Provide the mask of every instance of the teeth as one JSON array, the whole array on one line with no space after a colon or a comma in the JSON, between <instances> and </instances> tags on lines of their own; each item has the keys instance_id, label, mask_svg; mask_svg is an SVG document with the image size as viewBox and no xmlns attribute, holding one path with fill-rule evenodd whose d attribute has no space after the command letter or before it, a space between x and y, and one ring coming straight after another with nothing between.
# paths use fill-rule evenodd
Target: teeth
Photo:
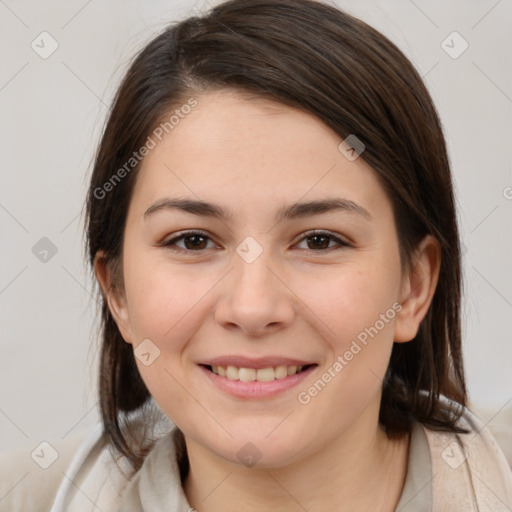
<instances>
[{"instance_id":1,"label":"teeth","mask_svg":"<svg viewBox=\"0 0 512 512\"><path fill-rule=\"evenodd\" d=\"M286 377L288 375L286 366L282 365L275 368L275 378L278 379L282 379Z\"/></svg>"},{"instance_id":2,"label":"teeth","mask_svg":"<svg viewBox=\"0 0 512 512\"><path fill-rule=\"evenodd\" d=\"M288 376L294 375L302 370L304 366L297 366L293 365L289 366L282 365L275 367L270 367L258 369L250 368L238 368L230 365L226 367L216 365L211 367L213 373L231 380L239 380L245 382L257 381L262 382L269 382L275 379L282 379Z\"/></svg>"},{"instance_id":3,"label":"teeth","mask_svg":"<svg viewBox=\"0 0 512 512\"><path fill-rule=\"evenodd\" d=\"M233 366L227 366L226 373L226 377L231 380L238 380L239 378L239 369Z\"/></svg>"},{"instance_id":4,"label":"teeth","mask_svg":"<svg viewBox=\"0 0 512 512\"><path fill-rule=\"evenodd\" d=\"M270 367L266 368L260 369L258 369L256 373L256 380L260 381L261 382L266 382L271 381L275 379L275 373L274 368Z\"/></svg>"},{"instance_id":5,"label":"teeth","mask_svg":"<svg viewBox=\"0 0 512 512\"><path fill-rule=\"evenodd\" d=\"M297 371L297 366L289 366L287 369L287 374L290 375L294 375Z\"/></svg>"},{"instance_id":6,"label":"teeth","mask_svg":"<svg viewBox=\"0 0 512 512\"><path fill-rule=\"evenodd\" d=\"M257 376L257 371L253 368L241 368L239 369L238 370L238 376L239 380L246 382L255 381Z\"/></svg>"}]
</instances>

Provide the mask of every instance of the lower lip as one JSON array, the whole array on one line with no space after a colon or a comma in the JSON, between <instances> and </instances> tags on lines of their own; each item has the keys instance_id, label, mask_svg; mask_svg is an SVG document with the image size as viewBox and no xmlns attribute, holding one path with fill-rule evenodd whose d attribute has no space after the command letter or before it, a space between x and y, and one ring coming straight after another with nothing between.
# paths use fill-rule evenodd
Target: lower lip
<instances>
[{"instance_id":1,"label":"lower lip","mask_svg":"<svg viewBox=\"0 0 512 512\"><path fill-rule=\"evenodd\" d=\"M294 375L293 375L267 382L252 381L248 382L237 380L232 380L215 374L203 366L199 367L210 381L222 391L235 397L247 399L269 398L277 395L297 385L315 370L316 364Z\"/></svg>"}]
</instances>

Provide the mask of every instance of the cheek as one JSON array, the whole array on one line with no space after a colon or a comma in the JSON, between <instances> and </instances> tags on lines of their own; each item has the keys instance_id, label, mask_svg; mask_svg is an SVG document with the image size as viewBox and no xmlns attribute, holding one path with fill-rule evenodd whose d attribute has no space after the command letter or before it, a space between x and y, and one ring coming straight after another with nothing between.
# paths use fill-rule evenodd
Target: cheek
<instances>
[{"instance_id":1,"label":"cheek","mask_svg":"<svg viewBox=\"0 0 512 512\"><path fill-rule=\"evenodd\" d=\"M329 347L329 357L315 379L300 389L297 398L300 404L309 407L316 412L314 422L328 416L335 420L334 424L345 428L348 422L359 416L368 404L380 391L393 344L394 323L397 312L397 295L398 285L396 273L385 274L373 264L365 267L338 273L336 278L324 282L325 286L322 293L316 292L317 302L315 308L321 318L329 327L329 337L324 339Z\"/></svg>"},{"instance_id":2,"label":"cheek","mask_svg":"<svg viewBox=\"0 0 512 512\"><path fill-rule=\"evenodd\" d=\"M184 391L183 383L187 382L187 372L191 361L184 361L184 353L187 345L201 325L200 316L203 321L208 309L208 290L212 289L214 282L212 275L194 272L192 266L177 271L164 263L152 261L144 263L142 256L134 265L128 265L125 271L127 296L131 329L137 344L148 338L157 348L151 348L152 354L159 354L149 365L144 364L142 359L135 357L139 372L151 394L174 420L181 418L180 412L189 411L197 406L191 394Z\"/></svg>"},{"instance_id":3,"label":"cheek","mask_svg":"<svg viewBox=\"0 0 512 512\"><path fill-rule=\"evenodd\" d=\"M313 383L313 388L303 389L302 404L312 400L318 410L330 410L334 400L339 406L339 414L346 414L348 410L357 415L380 388L388 365L393 342L395 318L397 314L400 280L399 264L390 264L393 259L392 253L386 256L373 254L366 258L358 260L358 264L333 273L332 278L324 283L324 293L315 292L318 299L317 311L323 311L319 315L329 327L329 335L328 340L330 356L319 378L329 382L327 392L319 391L324 389L322 383ZM333 411L333 415L338 417L338 413Z\"/></svg>"},{"instance_id":4,"label":"cheek","mask_svg":"<svg viewBox=\"0 0 512 512\"><path fill-rule=\"evenodd\" d=\"M392 330L393 319L396 313L392 306L398 298L399 282L399 274L395 271L385 272L375 260L374 263L356 268L343 270L333 276L322 290L317 290L317 311L321 312L319 316L324 318L336 340L337 349L343 349L346 344L377 323L377 330L385 332ZM383 324L381 320L382 316L388 314Z\"/></svg>"},{"instance_id":5,"label":"cheek","mask_svg":"<svg viewBox=\"0 0 512 512\"><path fill-rule=\"evenodd\" d=\"M193 271L192 267L176 269L171 268L163 262L153 261L145 263L142 256L135 265L128 264L125 269L126 291L131 328L136 338L140 340L148 338L166 350L177 350L186 340L192 328L191 321L200 309L201 300L213 285L211 275Z\"/></svg>"}]
</instances>

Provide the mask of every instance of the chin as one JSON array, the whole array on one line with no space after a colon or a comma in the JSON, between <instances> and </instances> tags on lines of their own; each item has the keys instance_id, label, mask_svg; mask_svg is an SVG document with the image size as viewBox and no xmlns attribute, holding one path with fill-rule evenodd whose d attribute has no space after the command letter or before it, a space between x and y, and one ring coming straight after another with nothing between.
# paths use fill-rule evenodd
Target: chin
<instances>
[{"instance_id":1,"label":"chin","mask_svg":"<svg viewBox=\"0 0 512 512\"><path fill-rule=\"evenodd\" d=\"M206 443L210 450L232 463L248 468L263 469L268 469L284 467L297 461L304 456L306 451L305 440L303 436L299 437L297 431L293 433L284 429L278 434L276 430L269 435L270 430L256 430L252 429L234 436L228 443L219 444L218 439Z\"/></svg>"}]
</instances>

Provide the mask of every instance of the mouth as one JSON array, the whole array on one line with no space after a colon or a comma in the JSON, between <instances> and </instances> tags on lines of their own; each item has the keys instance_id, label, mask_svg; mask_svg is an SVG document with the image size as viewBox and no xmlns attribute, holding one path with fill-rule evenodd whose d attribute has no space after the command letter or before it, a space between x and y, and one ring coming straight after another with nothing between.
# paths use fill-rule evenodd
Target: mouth
<instances>
[{"instance_id":1,"label":"mouth","mask_svg":"<svg viewBox=\"0 0 512 512\"><path fill-rule=\"evenodd\" d=\"M287 365L269 366L261 368L238 367L231 365L201 365L212 373L219 376L233 381L252 382L256 381L261 382L271 382L275 380L281 380L300 373L316 365L314 364L307 364L305 365Z\"/></svg>"},{"instance_id":2,"label":"mouth","mask_svg":"<svg viewBox=\"0 0 512 512\"><path fill-rule=\"evenodd\" d=\"M310 375L319 365L315 363L308 363L296 360L264 361L256 361L237 358L239 366L235 366L235 360L211 361L197 365L209 383L222 392L238 399L268 399L278 395L296 386Z\"/></svg>"}]
</instances>

